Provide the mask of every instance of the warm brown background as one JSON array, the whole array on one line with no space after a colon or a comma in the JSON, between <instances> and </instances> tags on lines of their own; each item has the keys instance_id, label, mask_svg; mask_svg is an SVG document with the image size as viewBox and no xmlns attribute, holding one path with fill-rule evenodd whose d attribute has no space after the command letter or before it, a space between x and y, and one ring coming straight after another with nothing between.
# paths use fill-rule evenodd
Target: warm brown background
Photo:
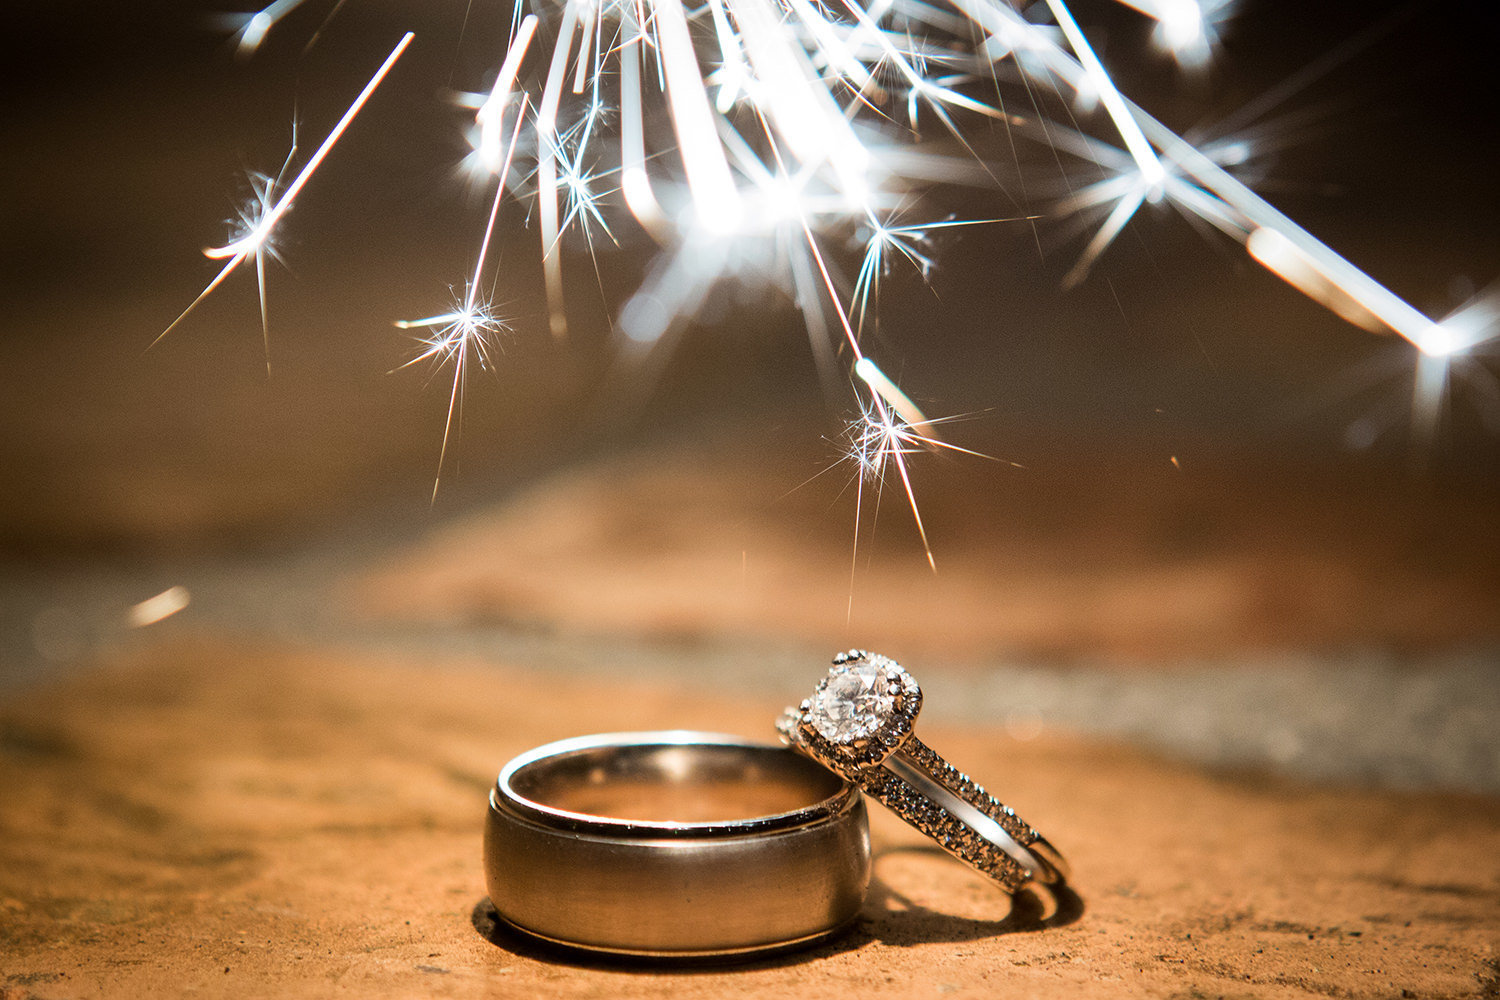
<instances>
[{"instance_id":1,"label":"warm brown background","mask_svg":"<svg viewBox=\"0 0 1500 1000\"><path fill-rule=\"evenodd\" d=\"M820 384L803 336L780 296L751 290L724 302L722 323L690 331L650 385L613 356L606 318L645 265L638 240L592 269L572 253L574 337L555 345L545 331L534 239L517 218L502 226L500 292L517 322L496 371L471 383L455 460L431 504L447 373L392 372L412 350L390 319L431 313L466 271L480 222L447 171L463 147L453 116L433 111L443 86L478 86L507 14L482 3L460 40L461 5L352 4L308 56L299 51L323 14L312 5L253 63L237 66L189 4L33 6L7 15L28 52L1 68L9 105L0 132L0 809L0 997L163 994L756 995L828 981L830 991L893 995L1498 996L1500 923L1500 487L1491 365L1464 369L1434 435L1412 429L1410 350L1347 326L1167 213L1144 214L1080 290L1057 290L1081 243L1064 225L1008 226L978 227L943 245L933 286L894 276L872 351L933 414L974 414L947 427L953 440L1003 461L917 456L912 465L939 572L930 573L899 495L887 491L853 561L854 501L849 470L835 463L848 387ZM1055 838L1076 862L1081 911L1002 897L878 818L879 882L864 922L840 944L775 963L716 973L578 966L490 933L476 853L484 789L505 758L544 739L612 729L695 725L755 735L815 681L832 649L859 644L897 655L930 691L926 735ZM1256 182L1277 204L1432 315L1453 308L1497 275L1493 89L1479 35L1418 11L1284 104L1294 116L1262 134ZM144 349L211 274L196 249L220 237L236 171L280 163L295 100L308 136L320 136L402 28L421 42L306 193L271 281L273 376L264 373L252 282L236 279L160 346ZM1182 129L1221 117L1385 16L1384 8L1246 3L1213 79L1179 84L1160 63L1119 61L1125 88ZM1136 15L1078 4L1107 55L1145 44ZM175 584L192 593L188 610L146 630L128 627L130 605ZM923 208L1012 215L1013 206L947 190ZM1040 213L1057 177L1029 189Z\"/></svg>"}]
</instances>

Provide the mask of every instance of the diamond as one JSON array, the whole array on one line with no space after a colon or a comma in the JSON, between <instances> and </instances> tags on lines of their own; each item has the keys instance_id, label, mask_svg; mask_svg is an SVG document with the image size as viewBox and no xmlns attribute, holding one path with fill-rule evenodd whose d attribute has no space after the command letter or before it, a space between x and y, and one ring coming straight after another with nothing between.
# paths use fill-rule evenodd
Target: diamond
<instances>
[{"instance_id":1,"label":"diamond","mask_svg":"<svg viewBox=\"0 0 1500 1000\"><path fill-rule=\"evenodd\" d=\"M885 662L877 662L872 658L836 665L819 685L811 703L811 721L820 734L832 742L846 745L871 736L893 717L896 704Z\"/></svg>"},{"instance_id":2,"label":"diamond","mask_svg":"<svg viewBox=\"0 0 1500 1000\"><path fill-rule=\"evenodd\" d=\"M789 706L777 720L776 727L785 742L790 745L795 745L797 741L797 730L801 720L801 712L796 708Z\"/></svg>"}]
</instances>

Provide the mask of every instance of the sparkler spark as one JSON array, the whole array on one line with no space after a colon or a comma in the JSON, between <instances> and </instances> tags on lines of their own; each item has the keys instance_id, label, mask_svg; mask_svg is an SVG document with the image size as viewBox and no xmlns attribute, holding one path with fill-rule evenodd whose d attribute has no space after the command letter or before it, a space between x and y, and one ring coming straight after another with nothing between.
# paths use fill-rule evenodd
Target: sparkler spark
<instances>
[{"instance_id":1,"label":"sparkler spark","mask_svg":"<svg viewBox=\"0 0 1500 1000\"><path fill-rule=\"evenodd\" d=\"M156 344L176 327L247 259L255 259L263 332L266 342L267 366L269 372L269 330L264 266L266 254L270 252L270 242L280 221L292 207L297 197L318 168L389 73L414 38L409 31L395 47L302 169L285 189L277 192L277 184L271 182L258 190L253 212L245 218L246 230L241 236L222 247L204 249L204 256L210 259L227 259L226 264L187 307L152 343Z\"/></svg>"},{"instance_id":2,"label":"sparkler spark","mask_svg":"<svg viewBox=\"0 0 1500 1000\"><path fill-rule=\"evenodd\" d=\"M852 464L856 471L855 541L851 573L857 568L859 532L862 524L866 487L874 490L877 504L892 473L899 482L913 518L929 567L936 573L936 564L911 479L908 457L922 452L942 450L995 461L994 457L944 441L937 433L936 425L961 419L957 417L931 419L870 359L862 358L855 364L855 372L869 389L868 399L861 398L859 415L846 423L841 462ZM1007 463L1019 469L1018 463Z\"/></svg>"},{"instance_id":3,"label":"sparkler spark","mask_svg":"<svg viewBox=\"0 0 1500 1000\"><path fill-rule=\"evenodd\" d=\"M938 222L900 224L891 220L881 221L873 213L869 219L864 251L850 298L856 330L863 333L868 318L873 313L880 283L896 259L903 259L915 268L925 281L937 267L930 245L932 234L941 231L1007 220L963 219L951 218Z\"/></svg>"},{"instance_id":4,"label":"sparkler spark","mask_svg":"<svg viewBox=\"0 0 1500 1000\"><path fill-rule=\"evenodd\" d=\"M282 20L304 4L307 0L276 0L260 10L241 14L227 14L214 19L232 33L237 57L244 59L253 55L264 41L266 37Z\"/></svg>"},{"instance_id":5,"label":"sparkler spark","mask_svg":"<svg viewBox=\"0 0 1500 1000\"><path fill-rule=\"evenodd\" d=\"M511 138L497 172L498 178L496 192L481 241L473 275L467 286L465 294L454 310L424 319L396 321L394 325L401 329L428 329L430 334L420 340L424 349L403 367L434 359L439 367L452 363L454 373L432 498L435 503L465 383L471 356L484 368L490 368L494 336L509 328L493 311L489 301L480 297L479 291L496 221L506 193L506 180L512 163L520 130L525 120L527 103L524 97L517 109Z\"/></svg>"},{"instance_id":6,"label":"sparkler spark","mask_svg":"<svg viewBox=\"0 0 1500 1000\"><path fill-rule=\"evenodd\" d=\"M452 311L421 319L395 321L393 325L404 330L427 330L427 335L418 338L422 350L402 367L408 367L431 360L437 368L452 366L454 373L432 498L436 500L451 438L454 434L468 374L473 363L486 370L493 369L493 354L498 348L496 337L510 329L488 302L477 298L473 284Z\"/></svg>"},{"instance_id":7,"label":"sparkler spark","mask_svg":"<svg viewBox=\"0 0 1500 1000\"><path fill-rule=\"evenodd\" d=\"M1412 357L1394 357L1387 351L1344 379L1343 395L1374 393L1379 401L1377 407L1350 426L1347 437L1352 447L1364 448L1401 427L1409 428L1412 457L1417 466L1423 465L1461 385L1465 398L1489 434L1500 434L1500 379L1483 361L1494 361L1493 348L1500 339L1500 284L1471 298L1434 326L1424 349Z\"/></svg>"},{"instance_id":8,"label":"sparkler spark","mask_svg":"<svg viewBox=\"0 0 1500 1000\"><path fill-rule=\"evenodd\" d=\"M545 0L548 10L516 16L493 85L465 103L475 110L476 162L499 182L473 276L452 310L397 326L429 330L416 359L454 364L454 379L439 465L440 476L469 359L486 366L500 322L479 292L496 217L507 197L523 203L537 223L551 331L567 333L563 235L578 232L591 252L632 223L661 247L654 269L619 312L617 328L629 341L651 348L701 308L719 281L768 282L794 297L825 372L843 356L868 392L850 426L849 458L872 483L899 477L932 564L906 465L913 451L945 447L933 425L860 349L878 308L879 282L892 262L904 260L925 277L937 266L930 234L988 220L896 221L934 182L994 184L996 173L976 156L969 177L957 178L949 161L909 142L929 119L971 153L970 121L998 122L1009 139L1043 142L1066 177L1069 162L1103 173L1054 205L1055 214L1102 217L1063 283L1080 283L1146 204L1166 204L1201 228L1226 234L1272 272L1339 315L1371 330L1394 330L1420 350L1429 385L1445 358L1465 354L1496 334L1494 301L1434 322L1280 212L1230 172L1246 158L1245 146L1225 139L1199 149L1123 95L1064 0L1045 0L1052 22L1033 22L1004 0L716 0L695 6L679 0ZM271 236L313 171L409 42L406 37L295 181L265 188L240 238L207 254L228 261L183 317L246 260L256 259L265 321L263 262ZM1156 21L1155 40L1186 68L1209 59L1232 0L1120 0ZM237 41L251 49L302 0L277 0L247 20ZM1083 119L1064 124L1044 113L1047 94ZM1086 131L1096 106L1107 121L1109 138Z\"/></svg>"}]
</instances>

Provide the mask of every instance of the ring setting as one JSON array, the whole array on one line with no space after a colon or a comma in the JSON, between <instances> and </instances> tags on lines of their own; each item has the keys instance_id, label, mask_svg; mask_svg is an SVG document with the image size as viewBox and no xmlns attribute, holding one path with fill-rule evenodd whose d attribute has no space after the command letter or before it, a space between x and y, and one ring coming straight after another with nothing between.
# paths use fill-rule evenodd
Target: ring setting
<instances>
[{"instance_id":1,"label":"ring setting","mask_svg":"<svg viewBox=\"0 0 1500 1000\"><path fill-rule=\"evenodd\" d=\"M922 702L922 693L915 679L896 662L884 656L856 651L835 656L834 666L803 706L807 721L827 751L846 767L877 767L909 737Z\"/></svg>"},{"instance_id":2,"label":"ring setting","mask_svg":"<svg viewBox=\"0 0 1500 1000\"><path fill-rule=\"evenodd\" d=\"M777 726L785 742L856 785L932 839L947 852L1013 891L1033 881L1049 884L1065 881L1068 866L1048 841L970 777L954 767L918 739L913 729L922 705L922 690L910 673L889 657L857 649L835 655L832 667L809 698L785 713Z\"/></svg>"}]
</instances>

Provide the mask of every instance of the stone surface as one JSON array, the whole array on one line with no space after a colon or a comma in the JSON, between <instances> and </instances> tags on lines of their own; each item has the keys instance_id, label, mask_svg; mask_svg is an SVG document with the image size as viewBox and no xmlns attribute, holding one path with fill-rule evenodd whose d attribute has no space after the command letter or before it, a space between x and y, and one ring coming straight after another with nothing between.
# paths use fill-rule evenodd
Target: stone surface
<instances>
[{"instance_id":1,"label":"stone surface","mask_svg":"<svg viewBox=\"0 0 1500 1000\"><path fill-rule=\"evenodd\" d=\"M829 1000L881 997L1495 997L1500 987L1500 800L1476 797L1387 793L1309 786L1247 774L1218 774L1054 732L1023 741L996 729L924 728L926 741L1013 804L1074 862L1076 897L1004 896L984 879L930 849L901 822L873 808L877 882L861 921L845 938L812 951L730 968L684 970L579 961L518 942L497 928L486 904L478 854L486 790L505 759L545 740L610 729L684 726L769 736L781 698L716 698L686 684L559 676L423 656L404 661L365 654L202 639L146 648L60 682L6 695L0 714L0 990L5 1000L158 995L240 996L733 998L792 995L813 985Z\"/></svg>"}]
</instances>

